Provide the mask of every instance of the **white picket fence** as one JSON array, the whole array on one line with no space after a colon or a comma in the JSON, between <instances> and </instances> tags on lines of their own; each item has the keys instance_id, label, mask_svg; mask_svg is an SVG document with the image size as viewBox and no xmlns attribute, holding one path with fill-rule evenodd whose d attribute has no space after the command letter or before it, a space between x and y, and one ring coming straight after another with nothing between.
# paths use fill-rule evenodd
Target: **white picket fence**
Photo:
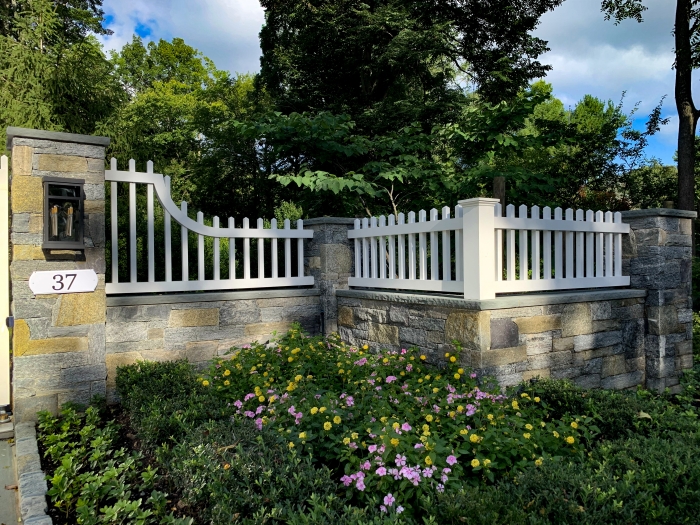
<instances>
[{"instance_id":1,"label":"white picket fence","mask_svg":"<svg viewBox=\"0 0 700 525\"><path fill-rule=\"evenodd\" d=\"M0 405L10 405L10 334L6 321L10 314L10 286L9 263L9 211L8 207L9 197L9 184L8 157L3 155L0 159Z\"/></svg>"},{"instance_id":2,"label":"white picket fence","mask_svg":"<svg viewBox=\"0 0 700 525\"><path fill-rule=\"evenodd\" d=\"M241 227L236 227L234 218L228 217L228 227L220 227L219 217L214 217L212 226L205 225L202 211L197 213L197 221L192 220L187 213L187 203L183 201L179 207L172 201L170 191L170 178L153 172L153 163L149 160L146 173L136 172L134 160L129 161L129 171L118 171L116 159L111 159L111 169L105 171L105 180L111 182L111 264L112 282L106 284L106 294L247 289L314 285L313 276L304 276L304 239L313 237L313 231L303 229L303 220L298 220L296 229L291 229L289 221L285 219L283 229L278 229L277 220L271 219L271 228L264 228L264 219L258 219L256 228L251 228L247 218L243 219ZM120 182L129 184L129 233L128 252L129 282L119 282L119 248L117 186ZM147 184L147 243L148 277L146 282L137 280L137 193L136 184ZM154 191L164 211L164 223L165 281L155 281ZM171 219L180 226L182 280L173 280L171 233ZM189 280L188 236L190 231L197 235L197 280ZM205 279L205 237L213 237L213 279ZM220 239L228 239L229 275L222 278L220 269L221 255ZM257 241L257 277L251 277L251 240ZM297 275L292 277L292 239L297 243L296 257ZM270 239L270 272L265 264L265 239ZM243 276L236 278L236 258L242 256ZM284 253L284 275L278 265L278 252L281 248ZM236 248L242 245L242 252Z\"/></svg>"},{"instance_id":3,"label":"white picket fence","mask_svg":"<svg viewBox=\"0 0 700 525\"><path fill-rule=\"evenodd\" d=\"M466 299L487 299L506 293L629 286L629 276L622 276L622 235L629 232L629 225L622 223L621 214L556 208L553 217L551 208L519 206L517 218L513 204L507 207L504 218L498 200L481 198L460 201L452 218L450 208L432 209L429 215L422 209L418 214L418 222L414 212L403 215L357 220L348 237L355 241L355 276L349 279L349 286L360 287L462 293Z\"/></svg>"}]
</instances>

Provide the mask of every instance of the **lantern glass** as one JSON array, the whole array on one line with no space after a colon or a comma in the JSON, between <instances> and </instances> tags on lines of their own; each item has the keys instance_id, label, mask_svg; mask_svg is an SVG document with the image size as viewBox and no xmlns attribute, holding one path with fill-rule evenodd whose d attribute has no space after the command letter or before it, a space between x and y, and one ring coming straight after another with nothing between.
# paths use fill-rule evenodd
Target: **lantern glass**
<instances>
[{"instance_id":1,"label":"lantern glass","mask_svg":"<svg viewBox=\"0 0 700 525\"><path fill-rule=\"evenodd\" d=\"M43 247L49 249L84 249L83 234L83 205L84 197L82 180L67 179L45 178L44 183L45 216L44 221L44 238Z\"/></svg>"}]
</instances>

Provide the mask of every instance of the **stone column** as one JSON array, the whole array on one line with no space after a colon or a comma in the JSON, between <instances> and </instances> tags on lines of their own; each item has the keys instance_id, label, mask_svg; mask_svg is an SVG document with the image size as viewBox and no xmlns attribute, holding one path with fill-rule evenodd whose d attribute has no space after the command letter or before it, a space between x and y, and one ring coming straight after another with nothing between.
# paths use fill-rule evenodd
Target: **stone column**
<instances>
[{"instance_id":1,"label":"stone column","mask_svg":"<svg viewBox=\"0 0 700 525\"><path fill-rule=\"evenodd\" d=\"M632 288L642 288L647 290L645 309L647 324L644 343L646 364L646 387L660 392L669 387L672 392L680 391L679 381L682 371L693 366L692 344L692 221L697 214L691 211L668 209L649 209L623 212L623 220L631 226L630 236L624 236L623 259L623 272L630 275Z\"/></svg>"},{"instance_id":2,"label":"stone column","mask_svg":"<svg viewBox=\"0 0 700 525\"><path fill-rule=\"evenodd\" d=\"M338 311L337 300L335 292L340 289L348 289L348 279L354 271L354 243L348 239L348 230L353 229L354 219L350 218L321 217L304 221L304 226L314 230L314 237L305 244L305 260L306 272L315 277L315 287L321 291L321 306L324 318L323 334L327 334L338 331Z\"/></svg>"},{"instance_id":3,"label":"stone column","mask_svg":"<svg viewBox=\"0 0 700 525\"><path fill-rule=\"evenodd\" d=\"M15 320L13 335L13 407L17 422L34 420L38 410L47 410L55 413L60 405L68 401L86 403L96 394L105 395L105 191L104 176L105 148L110 141L106 138L10 127L7 131L7 146L12 152L11 207L11 310ZM43 232L43 191L42 180L43 176L84 179L85 203L84 250L42 250ZM99 275L96 292L34 296L27 283L33 271L69 270L74 269L93 269Z\"/></svg>"}]
</instances>

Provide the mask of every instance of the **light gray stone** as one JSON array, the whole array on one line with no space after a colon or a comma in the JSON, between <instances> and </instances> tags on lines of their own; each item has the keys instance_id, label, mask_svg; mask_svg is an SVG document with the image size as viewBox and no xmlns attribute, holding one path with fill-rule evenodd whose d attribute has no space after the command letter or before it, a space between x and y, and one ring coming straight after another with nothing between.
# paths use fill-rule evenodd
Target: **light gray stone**
<instances>
[{"instance_id":1,"label":"light gray stone","mask_svg":"<svg viewBox=\"0 0 700 525\"><path fill-rule=\"evenodd\" d=\"M595 374L593 375L584 375L573 378L573 382L579 387L588 389L595 388L599 388L601 385L601 379L599 374Z\"/></svg>"},{"instance_id":2,"label":"light gray stone","mask_svg":"<svg viewBox=\"0 0 700 525\"><path fill-rule=\"evenodd\" d=\"M47 485L43 472L29 472L31 473L26 473L19 477L19 481L18 485L21 499L32 496L39 496L44 497L47 490Z\"/></svg>"},{"instance_id":3,"label":"light gray stone","mask_svg":"<svg viewBox=\"0 0 700 525\"><path fill-rule=\"evenodd\" d=\"M29 436L22 439L17 439L15 442L15 452L16 456L38 455L38 448L36 439L36 435L32 436ZM33 422L29 424L33 426Z\"/></svg>"},{"instance_id":4,"label":"light gray stone","mask_svg":"<svg viewBox=\"0 0 700 525\"><path fill-rule=\"evenodd\" d=\"M244 300L242 301L233 301L226 303L220 308L219 319L220 326L241 326L246 324L262 322L261 311L256 300Z\"/></svg>"},{"instance_id":5,"label":"light gray stone","mask_svg":"<svg viewBox=\"0 0 700 525\"><path fill-rule=\"evenodd\" d=\"M14 213L12 216L12 223L11 227L13 232L24 233L28 233L29 231L30 218L31 214L29 213Z\"/></svg>"},{"instance_id":6,"label":"light gray stone","mask_svg":"<svg viewBox=\"0 0 700 525\"><path fill-rule=\"evenodd\" d=\"M591 334L579 335L574 337L574 351L578 352L586 350L616 345L622 342L622 331L611 331L609 332L604 332Z\"/></svg>"},{"instance_id":7,"label":"light gray stone","mask_svg":"<svg viewBox=\"0 0 700 525\"><path fill-rule=\"evenodd\" d=\"M65 385L88 382L105 379L107 375L105 363L92 365L62 369L60 377L60 383Z\"/></svg>"},{"instance_id":8,"label":"light gray stone","mask_svg":"<svg viewBox=\"0 0 700 525\"><path fill-rule=\"evenodd\" d=\"M53 525L52 519L48 516L35 516L24 520L25 525Z\"/></svg>"},{"instance_id":9,"label":"light gray stone","mask_svg":"<svg viewBox=\"0 0 700 525\"><path fill-rule=\"evenodd\" d=\"M109 322L106 326L106 343L111 343L144 341L147 340L148 323L144 322L119 323L115 322Z\"/></svg>"},{"instance_id":10,"label":"light gray stone","mask_svg":"<svg viewBox=\"0 0 700 525\"><path fill-rule=\"evenodd\" d=\"M610 302L595 302L591 304L591 310L592 320L594 321L611 319L612 315L612 310Z\"/></svg>"},{"instance_id":11,"label":"light gray stone","mask_svg":"<svg viewBox=\"0 0 700 525\"><path fill-rule=\"evenodd\" d=\"M29 518L36 517L43 517L47 515L45 513L48 509L45 494L43 495L35 495L23 497L20 497L20 511L25 524Z\"/></svg>"},{"instance_id":12,"label":"light gray stone","mask_svg":"<svg viewBox=\"0 0 700 525\"><path fill-rule=\"evenodd\" d=\"M171 309L171 305L161 304L152 305L125 306L108 306L107 311L107 323L114 322L127 322L150 321L161 319L168 319Z\"/></svg>"}]
</instances>

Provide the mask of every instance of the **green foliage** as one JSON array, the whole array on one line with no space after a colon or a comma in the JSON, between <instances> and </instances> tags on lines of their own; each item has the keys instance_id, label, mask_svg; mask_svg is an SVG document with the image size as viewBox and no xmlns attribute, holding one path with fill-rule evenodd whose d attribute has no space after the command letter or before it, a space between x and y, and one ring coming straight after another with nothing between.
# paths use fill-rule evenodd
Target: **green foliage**
<instances>
[{"instance_id":1,"label":"green foliage","mask_svg":"<svg viewBox=\"0 0 700 525\"><path fill-rule=\"evenodd\" d=\"M53 506L61 511L65 519L82 525L111 524L162 524L183 525L192 524L192 519L176 519L168 512L167 495L155 489L157 471L148 465L141 454L118 446L120 438L119 429L115 423L101 420L98 408L88 407L83 415L70 406L63 408L58 418L46 412L40 413L39 428L39 439L45 450L45 459L53 468L49 480L50 487L47 494Z\"/></svg>"}]
</instances>

